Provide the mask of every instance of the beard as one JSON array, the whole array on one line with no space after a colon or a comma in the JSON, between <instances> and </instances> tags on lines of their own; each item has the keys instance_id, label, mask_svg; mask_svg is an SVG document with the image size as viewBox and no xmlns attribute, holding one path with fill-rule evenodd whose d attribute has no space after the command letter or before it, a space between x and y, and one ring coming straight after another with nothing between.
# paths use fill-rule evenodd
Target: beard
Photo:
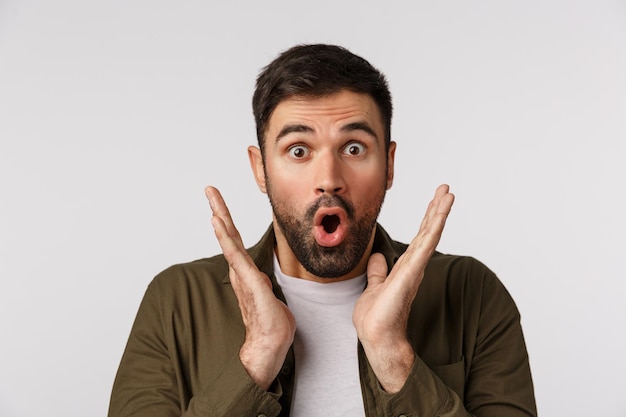
<instances>
[{"instance_id":1,"label":"beard","mask_svg":"<svg viewBox=\"0 0 626 417\"><path fill-rule=\"evenodd\" d=\"M380 212L386 191L383 185L382 191L373 193L372 198L368 200L368 206L362 208L361 213L357 214L356 208L349 202L337 195L323 195L310 205L306 210L303 216L298 216L298 211L288 204L276 198L268 181L266 181L267 191L276 221L297 259L308 272L320 278L336 278L344 276L356 268L363 257L369 245L373 230ZM346 212L349 223L345 239L338 246L328 247L319 245L313 235L314 219L315 214L320 207L340 207Z\"/></svg>"}]
</instances>

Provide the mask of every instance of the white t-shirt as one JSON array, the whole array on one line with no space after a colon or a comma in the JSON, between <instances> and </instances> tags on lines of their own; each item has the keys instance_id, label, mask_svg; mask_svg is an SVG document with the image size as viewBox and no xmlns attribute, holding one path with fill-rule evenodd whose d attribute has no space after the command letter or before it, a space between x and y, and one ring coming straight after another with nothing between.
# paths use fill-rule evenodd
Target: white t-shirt
<instances>
[{"instance_id":1,"label":"white t-shirt","mask_svg":"<svg viewBox=\"0 0 626 417\"><path fill-rule=\"evenodd\" d=\"M345 281L335 282L330 279L328 283L320 283L284 275L280 269L276 256L274 256L274 270L277 281L296 320L296 331L294 344L296 365L295 384L291 415L297 417L327 417L332 416L365 417L360 384L357 354L357 336L352 321L352 315L355 302L361 294L366 284L366 274Z\"/></svg>"}]
</instances>

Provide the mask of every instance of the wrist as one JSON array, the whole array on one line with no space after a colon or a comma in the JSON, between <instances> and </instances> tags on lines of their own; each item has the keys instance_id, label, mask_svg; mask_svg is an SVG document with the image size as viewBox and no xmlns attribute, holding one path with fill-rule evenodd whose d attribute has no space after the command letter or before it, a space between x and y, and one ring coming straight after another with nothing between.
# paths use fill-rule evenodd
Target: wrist
<instances>
[{"instance_id":1,"label":"wrist","mask_svg":"<svg viewBox=\"0 0 626 417\"><path fill-rule=\"evenodd\" d=\"M261 388L267 391L278 374L284 362L288 348L284 349L269 348L244 342L240 350L239 355L240 360L244 368L252 380Z\"/></svg>"},{"instance_id":2,"label":"wrist","mask_svg":"<svg viewBox=\"0 0 626 417\"><path fill-rule=\"evenodd\" d=\"M367 358L381 386L387 393L392 394L397 393L405 384L415 360L415 352L410 344L406 339L399 342L391 342L375 345L362 343Z\"/></svg>"}]
</instances>

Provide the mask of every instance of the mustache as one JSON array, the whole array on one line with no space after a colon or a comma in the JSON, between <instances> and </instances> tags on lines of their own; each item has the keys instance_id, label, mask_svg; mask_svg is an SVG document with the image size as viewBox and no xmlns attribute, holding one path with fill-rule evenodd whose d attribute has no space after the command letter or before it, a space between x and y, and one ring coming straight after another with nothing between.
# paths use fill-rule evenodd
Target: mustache
<instances>
[{"instance_id":1,"label":"mustache","mask_svg":"<svg viewBox=\"0 0 626 417\"><path fill-rule=\"evenodd\" d=\"M313 219L316 213L320 207L340 207L346 212L348 219L352 220L354 217L354 207L352 204L341 197L336 195L329 195L325 194L319 198L307 209L306 213L307 219Z\"/></svg>"}]
</instances>

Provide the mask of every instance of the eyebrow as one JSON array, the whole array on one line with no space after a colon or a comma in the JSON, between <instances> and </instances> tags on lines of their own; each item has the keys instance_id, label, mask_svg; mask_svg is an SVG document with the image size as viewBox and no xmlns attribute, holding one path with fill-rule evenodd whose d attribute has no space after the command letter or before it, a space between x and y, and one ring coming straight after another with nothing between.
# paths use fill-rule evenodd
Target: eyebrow
<instances>
[{"instance_id":1,"label":"eyebrow","mask_svg":"<svg viewBox=\"0 0 626 417\"><path fill-rule=\"evenodd\" d=\"M292 133L312 133L314 130L310 127L305 125L299 124L291 124L283 127L280 131L276 137L276 142L277 142L284 137Z\"/></svg>"},{"instance_id":2,"label":"eyebrow","mask_svg":"<svg viewBox=\"0 0 626 417\"><path fill-rule=\"evenodd\" d=\"M363 131L371 136L378 141L378 137L372 128L365 122L354 122L346 125L341 128L342 133L343 132L350 132L358 130Z\"/></svg>"},{"instance_id":3,"label":"eyebrow","mask_svg":"<svg viewBox=\"0 0 626 417\"><path fill-rule=\"evenodd\" d=\"M277 142L284 137L292 133L311 133L315 131L311 127L301 124L290 124L283 127L280 131L276 137L275 141ZM365 122L355 122L347 124L341 127L341 132L363 131L377 140L378 137L372 128Z\"/></svg>"}]
</instances>

